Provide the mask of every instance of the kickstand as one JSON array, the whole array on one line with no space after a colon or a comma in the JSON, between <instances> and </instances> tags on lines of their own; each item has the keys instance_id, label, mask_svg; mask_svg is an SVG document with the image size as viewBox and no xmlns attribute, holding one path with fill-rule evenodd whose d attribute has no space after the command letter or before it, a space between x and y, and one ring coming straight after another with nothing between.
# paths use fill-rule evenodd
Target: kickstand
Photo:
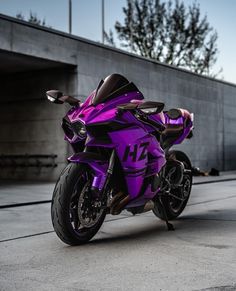
<instances>
[{"instance_id":1,"label":"kickstand","mask_svg":"<svg viewBox=\"0 0 236 291\"><path fill-rule=\"evenodd\" d=\"M159 206L161 206L161 209L163 213L164 219L165 220L168 231L174 231L175 229L173 225L174 224L171 224L168 220L165 208L160 197L159 199L158 197L157 201L159 202Z\"/></svg>"}]
</instances>

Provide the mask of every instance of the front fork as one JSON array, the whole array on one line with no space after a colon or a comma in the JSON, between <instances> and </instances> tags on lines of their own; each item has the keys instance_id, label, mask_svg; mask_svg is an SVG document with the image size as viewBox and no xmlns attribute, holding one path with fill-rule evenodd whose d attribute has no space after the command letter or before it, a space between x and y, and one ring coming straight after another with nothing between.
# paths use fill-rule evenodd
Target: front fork
<instances>
[{"instance_id":1,"label":"front fork","mask_svg":"<svg viewBox=\"0 0 236 291\"><path fill-rule=\"evenodd\" d=\"M77 153L68 158L69 161L75 163L80 163L88 165L92 172L93 172L93 176L91 188L94 191L92 192L97 194L97 196L100 196L102 192L106 189L113 171L115 159L115 150L112 150L112 152L109 161L105 160L103 160L101 156L97 154L84 151L84 152Z\"/></svg>"},{"instance_id":2,"label":"front fork","mask_svg":"<svg viewBox=\"0 0 236 291\"><path fill-rule=\"evenodd\" d=\"M106 173L103 172L98 168L93 167L93 169L95 173L92 183L92 188L91 188L94 194L103 198L107 198L106 195L107 190L110 179L113 173L113 171L115 160L115 150L112 150L112 152L109 161L108 167Z\"/></svg>"}]
</instances>

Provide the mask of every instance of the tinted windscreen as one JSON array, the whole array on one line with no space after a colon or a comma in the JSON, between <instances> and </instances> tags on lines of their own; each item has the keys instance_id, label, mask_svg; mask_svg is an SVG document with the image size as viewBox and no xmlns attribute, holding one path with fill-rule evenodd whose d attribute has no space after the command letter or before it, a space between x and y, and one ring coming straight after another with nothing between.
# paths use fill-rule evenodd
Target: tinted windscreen
<instances>
[{"instance_id":1,"label":"tinted windscreen","mask_svg":"<svg viewBox=\"0 0 236 291\"><path fill-rule=\"evenodd\" d=\"M112 98L116 96L118 96L118 94L122 95L122 94L133 91L138 90L134 84L129 82L126 78L121 75L117 74L113 74L107 77L106 77L104 81L102 80L96 90L96 94L93 98L92 103L94 105L105 102L108 98Z\"/></svg>"}]
</instances>

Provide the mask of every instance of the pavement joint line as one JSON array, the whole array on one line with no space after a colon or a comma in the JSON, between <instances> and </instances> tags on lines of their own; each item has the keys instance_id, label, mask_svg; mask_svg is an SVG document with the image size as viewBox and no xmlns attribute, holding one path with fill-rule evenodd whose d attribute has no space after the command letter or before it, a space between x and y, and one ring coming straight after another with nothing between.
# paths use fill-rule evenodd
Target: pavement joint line
<instances>
[{"instance_id":1,"label":"pavement joint line","mask_svg":"<svg viewBox=\"0 0 236 291\"><path fill-rule=\"evenodd\" d=\"M55 231L53 230L51 231L44 232L33 234L31 234L23 236L12 238L8 239L0 240L0 243L4 242L13 241L15 240L27 238L41 235L53 233ZM124 216L126 217L122 217L113 219L111 219L103 222L105 223L114 221L119 220L130 218L134 217L132 216Z\"/></svg>"},{"instance_id":2,"label":"pavement joint line","mask_svg":"<svg viewBox=\"0 0 236 291\"><path fill-rule=\"evenodd\" d=\"M0 205L0 209L9 208L17 207L28 206L39 204L51 203L53 201L51 200L44 200L40 201L36 201L21 203L10 204L4 205ZM217 183L222 182L235 181L236 179L236 178L231 178L229 179L209 181L197 182L193 183L193 185L199 185L204 184ZM213 200L211 201L201 202L193 204L189 204L188 206L193 205L205 203L209 202L213 202ZM225 199L227 199L226 197ZM220 198L219 200L221 200Z\"/></svg>"},{"instance_id":3,"label":"pavement joint line","mask_svg":"<svg viewBox=\"0 0 236 291\"><path fill-rule=\"evenodd\" d=\"M224 179L218 180L206 181L198 182L194 182L193 185L199 185L203 184L218 183L222 182L235 181L236 179L236 178L226 178Z\"/></svg>"},{"instance_id":4,"label":"pavement joint line","mask_svg":"<svg viewBox=\"0 0 236 291\"><path fill-rule=\"evenodd\" d=\"M236 222L236 220L232 219L233 220L229 219L225 219L209 218L205 218L191 217L187 218L189 217L184 218L186 217L181 217L177 220L204 220L209 221L207 220L212 221L216 221L231 222Z\"/></svg>"},{"instance_id":5,"label":"pavement joint line","mask_svg":"<svg viewBox=\"0 0 236 291\"><path fill-rule=\"evenodd\" d=\"M0 243L5 242L12 241L20 239L28 238L31 237L38 236L46 234L49 234L54 232L54 230L50 231L44 232L39 233L22 236L19 237L2 240L0 240ZM236 222L236 220L217 219L211 218L202 218L192 217L190 218L186 217L181 217L177 220L175 221L182 220L199 220L216 221L232 222ZM133 218L134 216L126 216L124 217L117 218L115 219L111 219L103 222L105 223L114 221L119 220L130 218ZM141 215L136 215L136 216L140 216Z\"/></svg>"},{"instance_id":6,"label":"pavement joint line","mask_svg":"<svg viewBox=\"0 0 236 291\"><path fill-rule=\"evenodd\" d=\"M227 197L223 198L219 198L203 201L202 201L194 203L187 204L187 206L190 206L202 204L209 203L217 201L228 200L226 199L236 198L236 195L234 195Z\"/></svg>"},{"instance_id":7,"label":"pavement joint line","mask_svg":"<svg viewBox=\"0 0 236 291\"><path fill-rule=\"evenodd\" d=\"M9 208L15 207L19 207L32 205L41 204L50 203L53 201L51 200L43 200L39 201L35 201L29 202L20 203L10 204L4 205L0 205L0 209Z\"/></svg>"},{"instance_id":8,"label":"pavement joint line","mask_svg":"<svg viewBox=\"0 0 236 291\"><path fill-rule=\"evenodd\" d=\"M33 234L27 235L14 238L7 239L3 240L0 240L0 243L11 241L17 240L20 239L28 238L36 236L44 235L45 234L49 234L54 232L54 230L50 231L44 232ZM175 221L182 220L198 220L215 221L233 222L236 222L236 220L217 219L211 218L202 218L192 217L190 218L186 217L181 217L177 220ZM108 220L104 222L104 223L113 221L125 219L129 218L133 218L133 216L125 216L127 217L123 217L115 219Z\"/></svg>"},{"instance_id":9,"label":"pavement joint line","mask_svg":"<svg viewBox=\"0 0 236 291\"><path fill-rule=\"evenodd\" d=\"M192 203L187 204L187 206L191 206L201 204L209 203L217 201L225 200L233 198L236 198L236 195L231 195L233 196L224 197L226 198L219 198L208 200L198 202Z\"/></svg>"},{"instance_id":10,"label":"pavement joint line","mask_svg":"<svg viewBox=\"0 0 236 291\"><path fill-rule=\"evenodd\" d=\"M51 233L55 232L53 231L46 231L48 232L44 232L33 234L27 235L13 238L2 240L0 240L0 243L10 241L17 240L19 239L32 237Z\"/></svg>"}]
</instances>

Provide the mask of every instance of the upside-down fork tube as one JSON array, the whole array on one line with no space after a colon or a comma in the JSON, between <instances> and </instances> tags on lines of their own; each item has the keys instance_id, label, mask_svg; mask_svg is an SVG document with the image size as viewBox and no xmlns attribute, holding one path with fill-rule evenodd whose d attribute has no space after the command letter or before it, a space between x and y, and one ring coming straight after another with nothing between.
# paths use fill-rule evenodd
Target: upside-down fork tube
<instances>
[{"instance_id":1,"label":"upside-down fork tube","mask_svg":"<svg viewBox=\"0 0 236 291\"><path fill-rule=\"evenodd\" d=\"M78 163L87 164L92 170L94 174L94 176L92 184L92 188L96 189L100 192L104 187L106 180L108 172L109 166L108 161L104 160L103 157L98 154L86 152L80 152L82 153L77 153L68 158L69 161L74 163Z\"/></svg>"}]
</instances>

